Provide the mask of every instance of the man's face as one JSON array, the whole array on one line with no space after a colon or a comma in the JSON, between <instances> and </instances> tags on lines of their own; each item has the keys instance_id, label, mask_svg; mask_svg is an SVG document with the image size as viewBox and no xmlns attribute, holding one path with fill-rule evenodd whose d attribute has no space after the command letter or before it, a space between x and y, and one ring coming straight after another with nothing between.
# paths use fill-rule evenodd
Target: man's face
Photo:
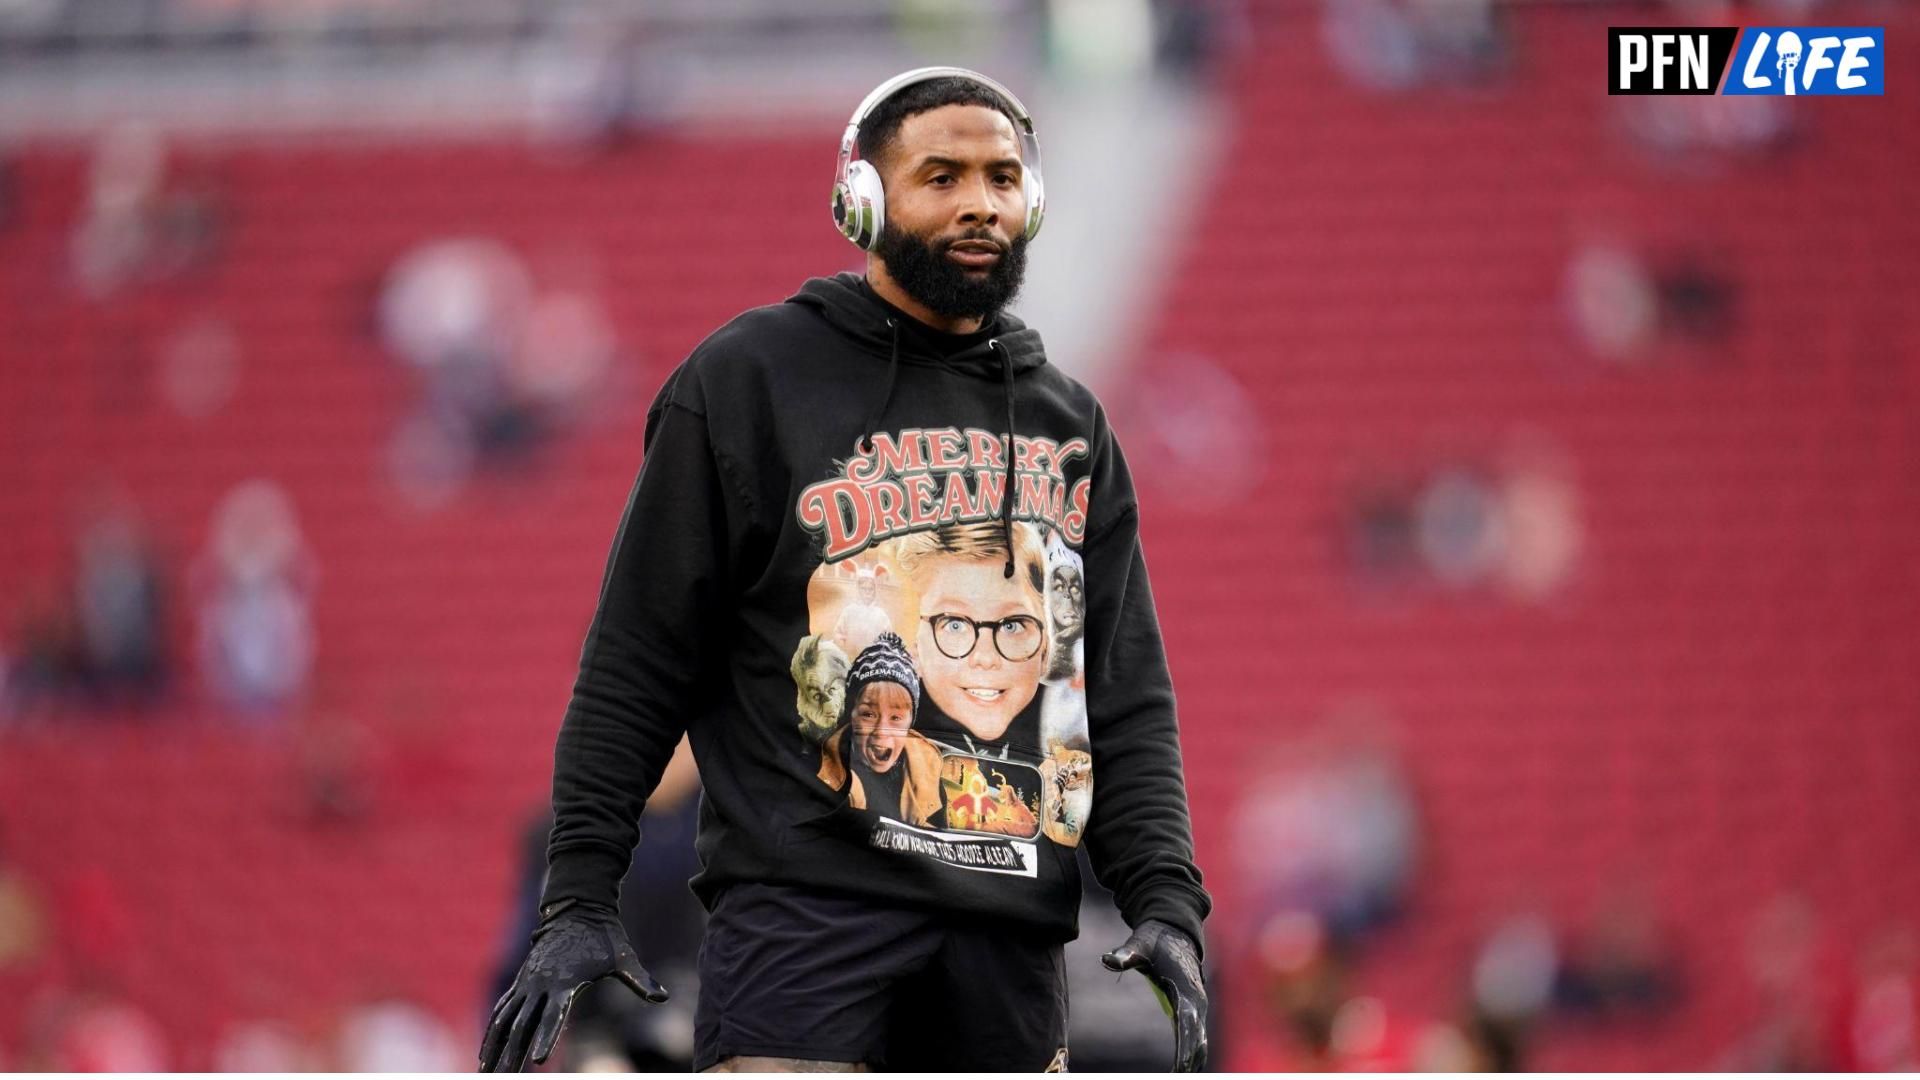
<instances>
[{"instance_id":1,"label":"man's face","mask_svg":"<svg viewBox=\"0 0 1920 1080\"><path fill-rule=\"evenodd\" d=\"M860 578L857 584L857 593L859 601L864 604L873 604L877 596L877 583L871 578Z\"/></svg>"},{"instance_id":2,"label":"man's face","mask_svg":"<svg viewBox=\"0 0 1920 1080\"><path fill-rule=\"evenodd\" d=\"M1010 661L996 648L990 627L994 622L1024 615L1039 620L1042 612L1038 596L1023 583L1024 573L1006 579L1001 559L977 560L946 557L930 575L920 598L917 656L924 692L941 710L979 739L994 740L1002 737L1016 715L1033 700L1044 672L1046 649L1039 649L1025 661ZM949 657L937 647L929 617L938 614L959 614L984 625L970 654L960 660Z\"/></svg>"},{"instance_id":3,"label":"man's face","mask_svg":"<svg viewBox=\"0 0 1920 1080\"><path fill-rule=\"evenodd\" d=\"M891 770L903 753L913 721L913 702L908 690L894 682L877 682L865 686L854 713L852 724L856 745L862 758L874 772L883 774Z\"/></svg>"},{"instance_id":4,"label":"man's face","mask_svg":"<svg viewBox=\"0 0 1920 1080\"><path fill-rule=\"evenodd\" d=\"M875 252L899 286L934 313L949 318L983 317L1005 306L1019 290L1025 269L1024 202L1019 142L1010 119L995 109L971 105L949 105L912 115L903 122L887 156L883 177L886 199L886 220Z\"/></svg>"}]
</instances>

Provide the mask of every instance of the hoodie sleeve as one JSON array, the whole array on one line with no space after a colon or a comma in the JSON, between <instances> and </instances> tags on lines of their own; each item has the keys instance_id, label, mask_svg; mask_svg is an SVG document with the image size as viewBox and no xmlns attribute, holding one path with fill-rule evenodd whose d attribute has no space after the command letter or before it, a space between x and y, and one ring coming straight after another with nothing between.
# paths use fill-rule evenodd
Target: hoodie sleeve
<instances>
[{"instance_id":1,"label":"hoodie sleeve","mask_svg":"<svg viewBox=\"0 0 1920 1080\"><path fill-rule=\"evenodd\" d=\"M1094 802L1087 835L1088 853L1098 881L1112 892L1129 927L1154 918L1184 930L1201 946L1202 923L1212 906L1195 863L1173 690L1139 532L1139 511L1126 462L1117 440L1105 427L1104 445L1095 457L1094 498L1111 507L1089 532L1084 555L1089 610L1086 637L1087 706L1093 756Z\"/></svg>"},{"instance_id":2,"label":"hoodie sleeve","mask_svg":"<svg viewBox=\"0 0 1920 1080\"><path fill-rule=\"evenodd\" d=\"M543 916L576 902L613 909L638 838L638 817L702 700L700 692L720 682L711 676L730 577L728 564L747 506L727 461L713 446L691 359L676 370L648 412L643 443L643 460L613 539L597 604L584 641L577 677L556 743L552 784L554 823L548 846L548 875L541 902Z\"/></svg>"}]
</instances>

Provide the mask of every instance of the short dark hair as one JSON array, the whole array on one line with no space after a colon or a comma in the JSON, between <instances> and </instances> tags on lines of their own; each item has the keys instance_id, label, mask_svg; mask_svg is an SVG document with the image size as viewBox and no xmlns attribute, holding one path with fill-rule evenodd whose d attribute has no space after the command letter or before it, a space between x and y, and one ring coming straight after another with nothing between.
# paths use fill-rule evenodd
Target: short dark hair
<instances>
[{"instance_id":1,"label":"short dark hair","mask_svg":"<svg viewBox=\"0 0 1920 1080\"><path fill-rule=\"evenodd\" d=\"M861 126L857 142L860 156L883 169L894 149L900 129L907 117L949 105L976 105L996 110L1006 116L1013 125L1017 136L1022 129L1014 108L1003 96L980 83L960 76L944 76L907 86L884 99L869 114Z\"/></svg>"}]
</instances>

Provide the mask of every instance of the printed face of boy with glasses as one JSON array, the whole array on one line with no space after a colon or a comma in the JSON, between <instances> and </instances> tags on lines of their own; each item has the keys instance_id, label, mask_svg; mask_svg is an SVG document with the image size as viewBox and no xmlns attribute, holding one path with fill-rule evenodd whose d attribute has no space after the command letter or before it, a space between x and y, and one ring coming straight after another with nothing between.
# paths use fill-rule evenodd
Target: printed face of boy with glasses
<instances>
[{"instance_id":1,"label":"printed face of boy with glasses","mask_svg":"<svg viewBox=\"0 0 1920 1080\"><path fill-rule=\"evenodd\" d=\"M925 691L936 707L980 740L1002 739L1015 717L1033 700L1045 671L1045 630L1041 597L1026 583L1025 566L1011 578L1004 577L1003 560L942 557L929 559L920 596L917 658Z\"/></svg>"}]
</instances>

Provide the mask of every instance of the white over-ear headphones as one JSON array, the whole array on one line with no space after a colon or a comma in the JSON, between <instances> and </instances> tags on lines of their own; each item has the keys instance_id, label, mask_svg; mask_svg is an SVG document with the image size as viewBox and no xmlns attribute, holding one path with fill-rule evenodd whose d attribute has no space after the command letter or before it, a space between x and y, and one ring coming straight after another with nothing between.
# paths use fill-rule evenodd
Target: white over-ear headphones
<instances>
[{"instance_id":1,"label":"white over-ear headphones","mask_svg":"<svg viewBox=\"0 0 1920 1080\"><path fill-rule=\"evenodd\" d=\"M1037 235L1042 223L1045 202L1038 140L1030 113L1008 89L992 79L966 68L936 66L911 70L887 80L866 97L852 115L841 142L831 206L835 225L844 236L864 250L871 251L877 244L885 223L885 197L880 174L867 160L852 160L861 125L874 108L898 91L910 85L939 78L956 77L970 80L998 94L1012 109L1023 150L1022 186L1025 202L1024 236L1029 239Z\"/></svg>"}]
</instances>

